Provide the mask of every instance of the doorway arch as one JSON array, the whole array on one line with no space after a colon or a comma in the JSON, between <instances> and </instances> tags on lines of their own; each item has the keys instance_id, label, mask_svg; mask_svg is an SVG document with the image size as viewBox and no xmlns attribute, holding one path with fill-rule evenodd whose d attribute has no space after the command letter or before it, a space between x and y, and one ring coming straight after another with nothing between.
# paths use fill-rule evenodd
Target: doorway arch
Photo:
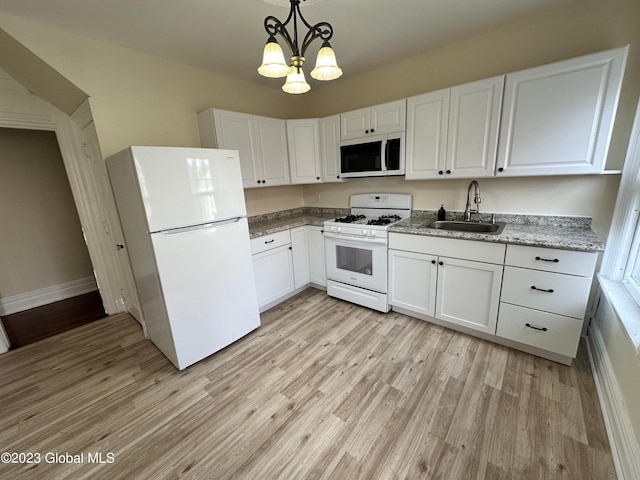
<instances>
[{"instance_id":1,"label":"doorway arch","mask_svg":"<svg viewBox=\"0 0 640 480\"><path fill-rule=\"evenodd\" d=\"M31 93L5 72L0 69L0 127L53 131L56 136L76 207L84 233L100 294L107 314L113 314L128 311L141 323L146 334L131 270L126 253L115 246L124 242L105 167L98 144L88 98L71 117ZM0 353L7 342L0 331Z\"/></svg>"}]
</instances>

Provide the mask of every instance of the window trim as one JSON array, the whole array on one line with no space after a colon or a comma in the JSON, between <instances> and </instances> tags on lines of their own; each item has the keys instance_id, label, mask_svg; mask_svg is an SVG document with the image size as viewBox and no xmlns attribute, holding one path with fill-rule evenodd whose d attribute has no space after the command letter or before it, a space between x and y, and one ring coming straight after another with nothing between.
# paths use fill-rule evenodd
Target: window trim
<instances>
[{"instance_id":1,"label":"window trim","mask_svg":"<svg viewBox=\"0 0 640 480\"><path fill-rule=\"evenodd\" d=\"M610 301L612 306L616 311L626 331L636 350L640 355L640 301L636 295L636 288L629 281L629 276L634 264L640 260L640 101L637 106L634 125L632 130L611 225L599 274L600 284L604 293Z\"/></svg>"}]
</instances>

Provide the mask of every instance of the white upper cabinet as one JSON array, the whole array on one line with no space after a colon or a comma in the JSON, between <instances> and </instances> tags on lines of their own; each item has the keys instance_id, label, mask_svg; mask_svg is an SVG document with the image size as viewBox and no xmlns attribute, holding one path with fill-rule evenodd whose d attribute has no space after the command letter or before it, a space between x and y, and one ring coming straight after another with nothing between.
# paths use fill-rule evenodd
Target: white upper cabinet
<instances>
[{"instance_id":1,"label":"white upper cabinet","mask_svg":"<svg viewBox=\"0 0 640 480\"><path fill-rule=\"evenodd\" d=\"M320 143L321 164L322 172L322 182L341 182L340 171L340 152L339 148L340 136L340 114L330 116L319 119Z\"/></svg>"},{"instance_id":2,"label":"white upper cabinet","mask_svg":"<svg viewBox=\"0 0 640 480\"><path fill-rule=\"evenodd\" d=\"M408 98L407 103L406 161L406 179L423 179L438 178L440 170L445 174L446 148L450 95L450 88L431 92Z\"/></svg>"},{"instance_id":3,"label":"white upper cabinet","mask_svg":"<svg viewBox=\"0 0 640 480\"><path fill-rule=\"evenodd\" d=\"M450 105L448 125L447 146L445 176L452 178L488 177L494 175L503 92L504 76L499 76L458 86L451 88Z\"/></svg>"},{"instance_id":4,"label":"white upper cabinet","mask_svg":"<svg viewBox=\"0 0 640 480\"><path fill-rule=\"evenodd\" d=\"M545 175L601 173L605 164L622 82L628 47L624 47L508 74L506 78L498 154L497 176Z\"/></svg>"},{"instance_id":5,"label":"white upper cabinet","mask_svg":"<svg viewBox=\"0 0 640 480\"><path fill-rule=\"evenodd\" d=\"M406 119L406 99L400 100L347 112L340 114L341 124L340 136L342 140L355 139L372 135L400 132L405 131Z\"/></svg>"},{"instance_id":6,"label":"white upper cabinet","mask_svg":"<svg viewBox=\"0 0 640 480\"><path fill-rule=\"evenodd\" d=\"M319 119L299 119L286 121L291 180L291 184L301 184L320 183L322 172L321 164L320 141Z\"/></svg>"},{"instance_id":7,"label":"white upper cabinet","mask_svg":"<svg viewBox=\"0 0 640 480\"><path fill-rule=\"evenodd\" d=\"M287 147L286 124L284 120L216 109L208 109L198 114L198 122L202 147L231 149L239 151L244 188L266 187L290 184Z\"/></svg>"},{"instance_id":8,"label":"white upper cabinet","mask_svg":"<svg viewBox=\"0 0 640 480\"><path fill-rule=\"evenodd\" d=\"M407 100L406 179L461 178L473 178L494 176L504 77L499 76L412 97Z\"/></svg>"}]
</instances>

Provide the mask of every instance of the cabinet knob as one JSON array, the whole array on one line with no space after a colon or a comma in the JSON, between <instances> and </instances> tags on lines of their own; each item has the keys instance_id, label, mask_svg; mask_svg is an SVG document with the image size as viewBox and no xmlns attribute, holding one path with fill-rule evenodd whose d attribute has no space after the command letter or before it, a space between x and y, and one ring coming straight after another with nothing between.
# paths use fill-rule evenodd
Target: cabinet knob
<instances>
[{"instance_id":1,"label":"cabinet knob","mask_svg":"<svg viewBox=\"0 0 640 480\"><path fill-rule=\"evenodd\" d=\"M339 179L340 177L340 175L337 175L336 178Z\"/></svg>"},{"instance_id":2,"label":"cabinet knob","mask_svg":"<svg viewBox=\"0 0 640 480\"><path fill-rule=\"evenodd\" d=\"M442 261L440 261L437 263L441 266L445 265L444 264Z\"/></svg>"},{"instance_id":3,"label":"cabinet knob","mask_svg":"<svg viewBox=\"0 0 640 480\"><path fill-rule=\"evenodd\" d=\"M318 177L316 177L317 180L321 180L320 179L319 175Z\"/></svg>"},{"instance_id":4,"label":"cabinet knob","mask_svg":"<svg viewBox=\"0 0 640 480\"><path fill-rule=\"evenodd\" d=\"M439 175L443 175L445 173L441 170L439 171L438 172Z\"/></svg>"},{"instance_id":5,"label":"cabinet knob","mask_svg":"<svg viewBox=\"0 0 640 480\"><path fill-rule=\"evenodd\" d=\"M435 265L437 263L435 262L437 261L433 260L430 262Z\"/></svg>"},{"instance_id":6,"label":"cabinet knob","mask_svg":"<svg viewBox=\"0 0 640 480\"><path fill-rule=\"evenodd\" d=\"M117 250L121 250L125 248L126 247L122 244L116 244L116 248Z\"/></svg>"},{"instance_id":7,"label":"cabinet knob","mask_svg":"<svg viewBox=\"0 0 640 480\"><path fill-rule=\"evenodd\" d=\"M375 131L376 130L372 128L370 131L372 132L370 133L374 133Z\"/></svg>"},{"instance_id":8,"label":"cabinet knob","mask_svg":"<svg viewBox=\"0 0 640 480\"><path fill-rule=\"evenodd\" d=\"M499 167L498 170L498 172L503 172L504 170L504 168L503 167Z\"/></svg>"},{"instance_id":9,"label":"cabinet knob","mask_svg":"<svg viewBox=\"0 0 640 480\"><path fill-rule=\"evenodd\" d=\"M447 174L451 174L451 170L446 170L446 172Z\"/></svg>"},{"instance_id":10,"label":"cabinet knob","mask_svg":"<svg viewBox=\"0 0 640 480\"><path fill-rule=\"evenodd\" d=\"M369 130L365 130L365 134L368 134L369 132Z\"/></svg>"}]
</instances>

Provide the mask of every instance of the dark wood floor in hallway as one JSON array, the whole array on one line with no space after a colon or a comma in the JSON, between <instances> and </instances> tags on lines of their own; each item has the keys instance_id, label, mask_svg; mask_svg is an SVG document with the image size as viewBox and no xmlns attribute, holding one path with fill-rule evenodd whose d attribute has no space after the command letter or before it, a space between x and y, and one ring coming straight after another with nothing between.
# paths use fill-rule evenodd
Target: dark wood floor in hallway
<instances>
[{"instance_id":1,"label":"dark wood floor in hallway","mask_svg":"<svg viewBox=\"0 0 640 480\"><path fill-rule=\"evenodd\" d=\"M392 312L383 314L328 297L324 292L310 289L262 314L262 327L226 349L179 373L148 340L144 340L140 326L128 315L115 315L0 356L0 444L5 452L32 452L40 455L40 462L27 465L0 463L0 479L98 479L362 479L615 479L615 473L585 346L581 344L578 358L571 368ZM74 456L78 463L62 463L49 453ZM94 463L100 453L103 463Z\"/></svg>"}]
</instances>

